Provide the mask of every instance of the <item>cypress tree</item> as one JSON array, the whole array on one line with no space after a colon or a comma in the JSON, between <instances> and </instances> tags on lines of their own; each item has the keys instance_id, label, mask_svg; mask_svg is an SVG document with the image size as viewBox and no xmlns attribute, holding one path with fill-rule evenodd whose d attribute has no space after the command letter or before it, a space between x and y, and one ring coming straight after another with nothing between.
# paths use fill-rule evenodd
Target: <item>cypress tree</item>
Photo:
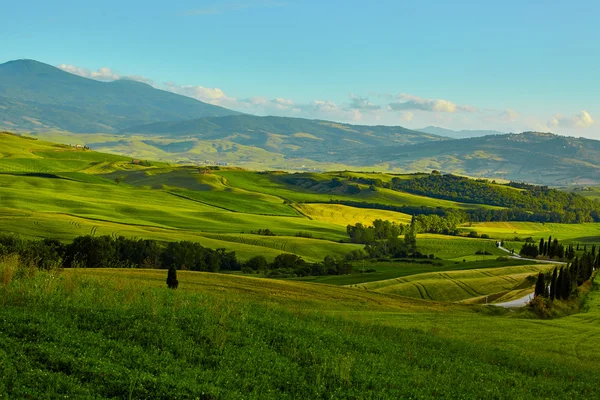
<instances>
[{"instance_id":1,"label":"cypress tree","mask_svg":"<svg viewBox=\"0 0 600 400\"><path fill-rule=\"evenodd\" d=\"M547 241L544 245L544 250L543 255L546 256L548 255L548 243Z\"/></svg>"},{"instance_id":2,"label":"cypress tree","mask_svg":"<svg viewBox=\"0 0 600 400\"><path fill-rule=\"evenodd\" d=\"M538 252L541 256L542 255L544 254L544 240L545 239L541 238L539 243L539 247Z\"/></svg>"},{"instance_id":3,"label":"cypress tree","mask_svg":"<svg viewBox=\"0 0 600 400\"><path fill-rule=\"evenodd\" d=\"M555 298L560 300L562 297L562 288L564 276L564 269L565 268L561 267L557 278L556 285L555 294Z\"/></svg>"},{"instance_id":4,"label":"cypress tree","mask_svg":"<svg viewBox=\"0 0 600 400\"><path fill-rule=\"evenodd\" d=\"M539 272L537 280L535 287L534 297L540 296L544 296L545 290L545 282L543 273Z\"/></svg>"},{"instance_id":5,"label":"cypress tree","mask_svg":"<svg viewBox=\"0 0 600 400\"><path fill-rule=\"evenodd\" d=\"M175 267L176 266L172 266L168 269L168 273L166 282L168 286L168 288L173 289L177 289L178 286L177 271Z\"/></svg>"},{"instance_id":6,"label":"cypress tree","mask_svg":"<svg viewBox=\"0 0 600 400\"><path fill-rule=\"evenodd\" d=\"M561 298L566 301L569 297L571 292L572 286L572 281L569 270L566 268L562 271L564 272L564 276L562 281L561 294Z\"/></svg>"},{"instance_id":7,"label":"cypress tree","mask_svg":"<svg viewBox=\"0 0 600 400\"><path fill-rule=\"evenodd\" d=\"M558 271L557 267L555 267L555 268L552 275L550 287L550 296L551 300L555 300L556 296L557 277Z\"/></svg>"}]
</instances>

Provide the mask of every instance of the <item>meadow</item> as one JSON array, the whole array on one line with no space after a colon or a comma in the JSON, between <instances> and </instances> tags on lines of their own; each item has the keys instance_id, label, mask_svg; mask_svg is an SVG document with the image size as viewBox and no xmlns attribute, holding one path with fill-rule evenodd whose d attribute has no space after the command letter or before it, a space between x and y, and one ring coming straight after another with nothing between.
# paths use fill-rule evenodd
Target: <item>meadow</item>
<instances>
[{"instance_id":1,"label":"meadow","mask_svg":"<svg viewBox=\"0 0 600 400\"><path fill-rule=\"evenodd\" d=\"M491 238L418 234L417 250L433 259L353 261L353 274L273 280L258 275L226 274L178 271L179 289L166 289L166 271L135 269L74 269L39 271L12 257L0 259L0 398L267 398L598 398L600 375L596 338L600 333L600 297L597 284L587 283L580 298L558 304L566 317L542 320L528 308L509 310L480 304L515 299L533 291L532 277L555 266L502 258L508 254L496 247L496 240L532 236L594 244L600 235L599 224L546 224L512 223L474 223L460 227L464 235L472 229ZM315 263L329 255L341 257L364 246L349 242L346 225L385 219L408 225L412 216L398 212L330 204L329 200L356 200L391 205L466 208L483 207L360 185L360 193L318 190L334 177L392 179L392 175L349 172L307 174L317 183L314 190L285 182L282 172L261 173L232 168L205 169L151 161L147 166L132 163L132 159L0 133L0 231L30 238L51 238L66 242L84 234L145 238L165 242L186 240L235 252L242 262L260 254L270 262L282 253L293 253ZM268 228L274 236L253 233ZM519 242L507 242L518 250Z\"/></svg>"},{"instance_id":2,"label":"meadow","mask_svg":"<svg viewBox=\"0 0 600 400\"><path fill-rule=\"evenodd\" d=\"M440 397L445 398L598 398L600 373L595 340L589 340L599 334L600 299L597 288L587 297L583 313L544 322L527 315L490 307L424 301L351 288L205 273L179 272L180 288L175 291L166 288L164 270L66 270L61 273L24 271L12 259L1 262L3 282L0 286L0 395L12 398L59 397L96 398L345 398L349 397L376 398Z\"/></svg>"}]
</instances>

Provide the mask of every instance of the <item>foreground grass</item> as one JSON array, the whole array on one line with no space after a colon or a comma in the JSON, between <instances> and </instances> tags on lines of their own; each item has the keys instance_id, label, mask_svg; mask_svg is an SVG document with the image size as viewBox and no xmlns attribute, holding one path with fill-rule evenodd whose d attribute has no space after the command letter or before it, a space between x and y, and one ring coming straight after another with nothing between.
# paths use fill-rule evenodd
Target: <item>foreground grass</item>
<instances>
[{"instance_id":1,"label":"foreground grass","mask_svg":"<svg viewBox=\"0 0 600 400\"><path fill-rule=\"evenodd\" d=\"M466 398L597 398L600 373L596 344L588 338L600 333L598 324L600 300L596 292L590 296L586 313L556 321L525 320L490 314L493 309L424 302L346 288L198 273L180 273L180 289L174 292L164 288L165 271L70 270L60 274L41 272L25 278L26 272L4 262L0 290L0 396L11 398L53 398L66 396L80 398L388 398L427 397Z\"/></svg>"}]
</instances>

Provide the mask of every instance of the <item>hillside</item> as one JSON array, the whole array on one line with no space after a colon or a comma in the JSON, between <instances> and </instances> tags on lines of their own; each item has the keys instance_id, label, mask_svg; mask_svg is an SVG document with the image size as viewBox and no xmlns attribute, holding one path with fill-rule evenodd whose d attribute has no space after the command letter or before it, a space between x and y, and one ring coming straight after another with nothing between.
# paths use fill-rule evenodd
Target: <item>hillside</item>
<instances>
[{"instance_id":1,"label":"hillside","mask_svg":"<svg viewBox=\"0 0 600 400\"><path fill-rule=\"evenodd\" d=\"M122 134L135 134L158 135L176 138L186 137L207 141L223 140L244 146L250 146L281 154L287 157L304 158L321 162L336 163L343 163L348 151L358 151L396 145L401 146L443 140L440 136L417 132L401 127L351 125L326 121L271 116L263 117L247 115L238 115L234 116L212 117L180 122L162 122L125 129Z\"/></svg>"},{"instance_id":2,"label":"hillside","mask_svg":"<svg viewBox=\"0 0 600 400\"><path fill-rule=\"evenodd\" d=\"M22 130L39 130L58 129L75 132L116 132L129 126L160 121L170 121L212 116L239 114L236 112L208 104L187 97L156 89L146 84L129 80L119 80L111 82L101 82L71 74L49 65L31 60L18 60L0 64L0 127Z\"/></svg>"},{"instance_id":3,"label":"hillside","mask_svg":"<svg viewBox=\"0 0 600 400\"><path fill-rule=\"evenodd\" d=\"M548 133L526 132L519 134L496 135L448 141L442 146L431 143L424 143L408 147L396 146L369 152L358 152L349 157L352 163L358 165L364 164L376 157L393 168L422 171L436 169L441 171L474 176L504 179L556 186L577 184L582 185L597 184L600 180L600 141L582 138L565 137Z\"/></svg>"}]
</instances>

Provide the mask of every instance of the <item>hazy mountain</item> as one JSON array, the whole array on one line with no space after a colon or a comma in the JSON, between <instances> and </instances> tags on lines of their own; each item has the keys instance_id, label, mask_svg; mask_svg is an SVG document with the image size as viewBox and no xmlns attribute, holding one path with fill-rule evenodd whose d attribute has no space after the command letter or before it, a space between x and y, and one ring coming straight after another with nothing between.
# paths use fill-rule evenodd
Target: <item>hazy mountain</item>
<instances>
[{"instance_id":1,"label":"hazy mountain","mask_svg":"<svg viewBox=\"0 0 600 400\"><path fill-rule=\"evenodd\" d=\"M463 130L457 131L439 127L433 126L429 126L421 129L417 129L417 131L423 132L436 135L443 136L456 139L465 138L486 136L489 135L506 134L505 132L501 132L493 130Z\"/></svg>"},{"instance_id":2,"label":"hazy mountain","mask_svg":"<svg viewBox=\"0 0 600 400\"><path fill-rule=\"evenodd\" d=\"M359 152L347 157L355 164L373 163L374 160L411 171L428 171L433 169L472 176L499 178L545 184L554 186L573 184L600 184L600 141L555 135L550 133L525 132L520 134L506 134L445 141L441 143L426 143L409 146L388 147L374 152Z\"/></svg>"},{"instance_id":3,"label":"hazy mountain","mask_svg":"<svg viewBox=\"0 0 600 400\"><path fill-rule=\"evenodd\" d=\"M10 129L35 130L54 128L76 132L115 132L128 126L153 122L181 120L210 116L234 115L239 113L180 95L156 89L146 84L129 80L121 80L110 82L102 82L74 75L52 66L32 60L18 60L0 64L0 126Z\"/></svg>"},{"instance_id":4,"label":"hazy mountain","mask_svg":"<svg viewBox=\"0 0 600 400\"><path fill-rule=\"evenodd\" d=\"M398 126L366 126L337 123L327 121L273 116L261 117L249 115L235 115L237 116L210 117L180 122L164 122L128 128L122 132L128 134L137 133L176 137L191 137L203 140L225 140L242 145L255 147L284 154L288 157L302 157L320 161L333 162L345 161L347 152L391 146L402 146L433 141L445 140L445 138L435 135L414 131Z\"/></svg>"}]
</instances>

